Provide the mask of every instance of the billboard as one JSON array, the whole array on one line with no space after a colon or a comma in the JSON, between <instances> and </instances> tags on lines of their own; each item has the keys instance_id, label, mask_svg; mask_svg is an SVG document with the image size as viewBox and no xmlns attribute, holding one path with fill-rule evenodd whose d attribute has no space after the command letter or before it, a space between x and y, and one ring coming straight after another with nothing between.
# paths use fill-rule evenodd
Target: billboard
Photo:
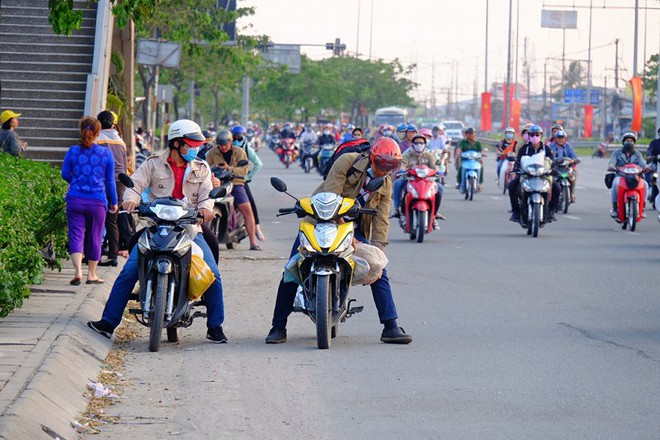
<instances>
[{"instance_id":1,"label":"billboard","mask_svg":"<svg viewBox=\"0 0 660 440\"><path fill-rule=\"evenodd\" d=\"M541 26L545 28L573 29L577 29L577 11L564 11L546 10L542 10Z\"/></svg>"},{"instance_id":2,"label":"billboard","mask_svg":"<svg viewBox=\"0 0 660 440\"><path fill-rule=\"evenodd\" d=\"M300 45L288 44L273 44L262 49L262 55L265 61L274 64L283 64L288 66L290 73L296 74L300 73L301 67Z\"/></svg>"}]
</instances>

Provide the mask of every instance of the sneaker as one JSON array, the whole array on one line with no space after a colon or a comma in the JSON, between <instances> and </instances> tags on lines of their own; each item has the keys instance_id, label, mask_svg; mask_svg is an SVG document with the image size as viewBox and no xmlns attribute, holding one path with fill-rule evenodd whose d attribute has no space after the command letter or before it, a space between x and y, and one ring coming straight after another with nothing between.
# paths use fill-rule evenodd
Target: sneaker
<instances>
[{"instance_id":1,"label":"sneaker","mask_svg":"<svg viewBox=\"0 0 660 440\"><path fill-rule=\"evenodd\" d=\"M548 222L552 222L557 220L556 219L554 211L550 211L549 215L548 216Z\"/></svg>"},{"instance_id":2,"label":"sneaker","mask_svg":"<svg viewBox=\"0 0 660 440\"><path fill-rule=\"evenodd\" d=\"M617 218L618 216L618 210L617 210L613 208L613 209L610 210L610 216L613 218Z\"/></svg>"},{"instance_id":3,"label":"sneaker","mask_svg":"<svg viewBox=\"0 0 660 440\"><path fill-rule=\"evenodd\" d=\"M115 328L108 322L102 319L98 321L89 321L87 324L89 328L102 335L109 339L110 339L113 333Z\"/></svg>"},{"instance_id":4,"label":"sneaker","mask_svg":"<svg viewBox=\"0 0 660 440\"><path fill-rule=\"evenodd\" d=\"M435 215L435 219L440 220L446 220L445 216L441 215L443 214L436 213Z\"/></svg>"},{"instance_id":5,"label":"sneaker","mask_svg":"<svg viewBox=\"0 0 660 440\"><path fill-rule=\"evenodd\" d=\"M519 213L515 212L511 214L510 221L515 222L520 222L520 217Z\"/></svg>"},{"instance_id":6,"label":"sneaker","mask_svg":"<svg viewBox=\"0 0 660 440\"><path fill-rule=\"evenodd\" d=\"M412 340L412 336L406 334L402 327L395 327L388 329L387 328L383 329L380 340L385 343L400 344L409 344Z\"/></svg>"},{"instance_id":7,"label":"sneaker","mask_svg":"<svg viewBox=\"0 0 660 440\"><path fill-rule=\"evenodd\" d=\"M210 340L215 343L227 343L228 340L223 331L222 325L217 327L209 328L207 332L206 338Z\"/></svg>"},{"instance_id":8,"label":"sneaker","mask_svg":"<svg viewBox=\"0 0 660 440\"><path fill-rule=\"evenodd\" d=\"M460 185L458 182L455 186L455 189L460 189Z\"/></svg>"},{"instance_id":9,"label":"sneaker","mask_svg":"<svg viewBox=\"0 0 660 440\"><path fill-rule=\"evenodd\" d=\"M391 218L400 218L401 216L400 212L397 210L392 214Z\"/></svg>"},{"instance_id":10,"label":"sneaker","mask_svg":"<svg viewBox=\"0 0 660 440\"><path fill-rule=\"evenodd\" d=\"M433 223L433 229L435 230L439 230L439 224L437 220L434 220Z\"/></svg>"},{"instance_id":11,"label":"sneaker","mask_svg":"<svg viewBox=\"0 0 660 440\"><path fill-rule=\"evenodd\" d=\"M265 340L266 344L278 344L287 342L287 333L286 328L280 328L272 327Z\"/></svg>"}]
</instances>

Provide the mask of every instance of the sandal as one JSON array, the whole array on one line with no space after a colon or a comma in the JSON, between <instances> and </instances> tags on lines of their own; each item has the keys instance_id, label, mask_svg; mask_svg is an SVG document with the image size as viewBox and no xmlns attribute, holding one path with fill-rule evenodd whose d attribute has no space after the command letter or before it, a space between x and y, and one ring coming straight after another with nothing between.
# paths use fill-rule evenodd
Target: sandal
<instances>
[{"instance_id":1,"label":"sandal","mask_svg":"<svg viewBox=\"0 0 660 440\"><path fill-rule=\"evenodd\" d=\"M86 284L103 284L105 281L102 279L98 278L94 280L86 280Z\"/></svg>"},{"instance_id":2,"label":"sandal","mask_svg":"<svg viewBox=\"0 0 660 440\"><path fill-rule=\"evenodd\" d=\"M74 279L70 280L70 285L72 285L76 286L81 284L81 278L72 278Z\"/></svg>"},{"instance_id":3,"label":"sandal","mask_svg":"<svg viewBox=\"0 0 660 440\"><path fill-rule=\"evenodd\" d=\"M249 248L249 250L254 251L262 251L263 249L258 245L254 245Z\"/></svg>"}]
</instances>

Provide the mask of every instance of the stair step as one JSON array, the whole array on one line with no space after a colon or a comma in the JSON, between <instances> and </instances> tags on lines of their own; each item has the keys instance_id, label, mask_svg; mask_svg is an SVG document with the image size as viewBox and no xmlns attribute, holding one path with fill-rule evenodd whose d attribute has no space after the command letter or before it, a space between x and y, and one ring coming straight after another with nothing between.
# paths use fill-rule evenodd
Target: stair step
<instances>
[{"instance_id":1,"label":"stair step","mask_svg":"<svg viewBox=\"0 0 660 440\"><path fill-rule=\"evenodd\" d=\"M26 80L17 78L13 79L10 78L4 81L5 77L0 74L0 83L4 82L4 83L1 89L3 95L7 92L16 92L21 91L27 93L34 91L47 91L74 92L85 93L85 90L81 86L81 81L85 80L86 76L80 76L80 81L58 81L36 80Z\"/></svg>"},{"instance_id":2,"label":"stair step","mask_svg":"<svg viewBox=\"0 0 660 440\"><path fill-rule=\"evenodd\" d=\"M32 89L34 90L18 88L18 89L3 87L0 95L2 99L32 99L53 100L57 100L61 99L66 100L84 101L86 93L79 85L77 90L64 90Z\"/></svg>"},{"instance_id":3,"label":"stair step","mask_svg":"<svg viewBox=\"0 0 660 440\"><path fill-rule=\"evenodd\" d=\"M80 118L59 118L60 115L52 112L50 117L45 117L39 118L31 117L31 114L27 113L22 114L20 121L20 127L16 130L20 135L25 128L39 128L43 129L47 127L47 129L66 129L70 130L72 129L77 130Z\"/></svg>"},{"instance_id":4,"label":"stair step","mask_svg":"<svg viewBox=\"0 0 660 440\"><path fill-rule=\"evenodd\" d=\"M93 54L76 54L72 53L64 54L52 53L54 54L44 53L8 53L0 53L0 65L4 65L8 63L23 63L47 65L57 64L84 65L92 66ZM87 70L92 70L88 66Z\"/></svg>"},{"instance_id":5,"label":"stair step","mask_svg":"<svg viewBox=\"0 0 660 440\"><path fill-rule=\"evenodd\" d=\"M94 35L73 35L68 37L58 36L52 34L39 34L27 32L18 34L4 32L4 29L0 28L0 41L6 42L11 40L12 43L20 43L37 45L42 44L58 44L65 48L70 44L94 44Z\"/></svg>"},{"instance_id":6,"label":"stair step","mask_svg":"<svg viewBox=\"0 0 660 440\"><path fill-rule=\"evenodd\" d=\"M35 15L31 16L27 15L10 15L12 12L5 12L5 8L2 8L3 14L3 20L0 24L0 28L6 27L9 28L13 27L20 28L22 27L21 32L25 30L24 26L28 25L31 27L47 28L50 33L54 34L52 26L48 21L48 17L44 15ZM74 31L86 34L90 32L94 34L96 17L94 13L94 17L84 18L81 26L81 30Z\"/></svg>"},{"instance_id":7,"label":"stair step","mask_svg":"<svg viewBox=\"0 0 660 440\"><path fill-rule=\"evenodd\" d=\"M63 73L68 73L74 70L78 72L83 72L86 74L91 72L91 63L66 63L54 62L47 64L38 63L28 60L23 62L15 61L3 61L0 65L3 70L21 70L21 69L56 75Z\"/></svg>"},{"instance_id":8,"label":"stair step","mask_svg":"<svg viewBox=\"0 0 660 440\"><path fill-rule=\"evenodd\" d=\"M48 118L52 118L55 116L70 120L73 119L78 120L83 116L84 108L82 106L78 109L67 109L45 108L27 108L21 105L13 105L10 103L5 103L4 100L0 104L0 108L7 109L11 109L17 113L22 114L23 116L35 119ZM42 123L40 127L45 128Z\"/></svg>"},{"instance_id":9,"label":"stair step","mask_svg":"<svg viewBox=\"0 0 660 440\"><path fill-rule=\"evenodd\" d=\"M34 54L83 54L93 56L94 48L93 40L90 39L86 44L74 44L72 43L65 45L57 43L38 44L30 43L18 43L14 42L10 45L5 45L0 49L0 53L5 54L25 53Z\"/></svg>"},{"instance_id":10,"label":"stair step","mask_svg":"<svg viewBox=\"0 0 660 440\"><path fill-rule=\"evenodd\" d=\"M0 81L5 85L13 81L16 81L20 84L31 82L62 82L65 87L67 83L81 83L86 85L87 78L89 73L85 72L70 71L68 72L55 72L54 74L46 72L25 71L20 69L7 69L2 65L0 65Z\"/></svg>"}]
</instances>

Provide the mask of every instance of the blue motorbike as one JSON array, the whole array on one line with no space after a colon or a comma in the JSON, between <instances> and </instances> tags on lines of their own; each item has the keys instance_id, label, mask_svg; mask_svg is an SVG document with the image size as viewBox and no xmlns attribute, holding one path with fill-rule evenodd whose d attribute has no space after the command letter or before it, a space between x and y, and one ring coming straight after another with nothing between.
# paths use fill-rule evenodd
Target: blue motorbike
<instances>
[{"instance_id":1,"label":"blue motorbike","mask_svg":"<svg viewBox=\"0 0 660 440\"><path fill-rule=\"evenodd\" d=\"M474 193L478 192L478 184L482 166L480 160L482 157L482 153L475 151L467 151L461 153L461 181L460 192L465 195L465 200L473 200Z\"/></svg>"},{"instance_id":2,"label":"blue motorbike","mask_svg":"<svg viewBox=\"0 0 660 440\"><path fill-rule=\"evenodd\" d=\"M335 149L335 145L330 143L326 144L322 144L320 147L320 150L318 154L318 170L321 175L324 175L326 168L328 165L330 160L334 153Z\"/></svg>"}]
</instances>

